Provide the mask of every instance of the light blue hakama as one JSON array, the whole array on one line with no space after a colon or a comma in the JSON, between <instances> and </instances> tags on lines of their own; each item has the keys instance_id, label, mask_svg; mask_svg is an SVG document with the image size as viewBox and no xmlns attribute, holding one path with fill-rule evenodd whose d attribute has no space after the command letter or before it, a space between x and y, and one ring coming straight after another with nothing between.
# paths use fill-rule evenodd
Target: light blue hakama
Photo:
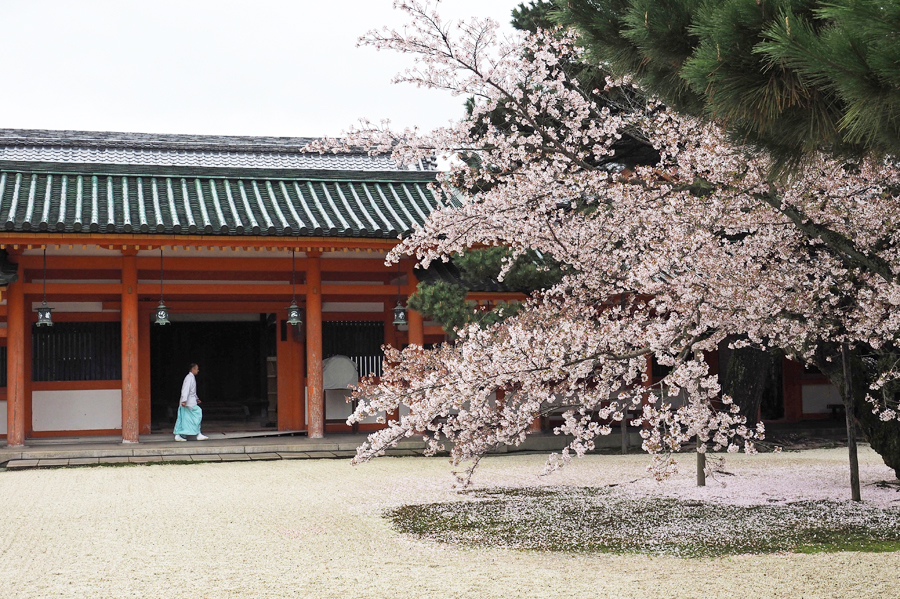
<instances>
[{"instance_id":1,"label":"light blue hakama","mask_svg":"<svg viewBox=\"0 0 900 599\"><path fill-rule=\"evenodd\" d=\"M179 406L177 414L177 418L174 430L174 434L179 435L196 435L200 434L200 428L202 417L202 409L198 406L191 407Z\"/></svg>"}]
</instances>

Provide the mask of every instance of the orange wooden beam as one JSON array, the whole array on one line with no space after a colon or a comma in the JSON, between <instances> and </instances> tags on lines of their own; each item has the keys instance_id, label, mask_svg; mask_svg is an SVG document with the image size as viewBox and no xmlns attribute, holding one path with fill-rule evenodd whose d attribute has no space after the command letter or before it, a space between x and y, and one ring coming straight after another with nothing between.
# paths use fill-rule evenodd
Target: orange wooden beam
<instances>
[{"instance_id":1,"label":"orange wooden beam","mask_svg":"<svg viewBox=\"0 0 900 599\"><path fill-rule=\"evenodd\" d=\"M176 256L163 258L164 271L204 270L241 272L271 272L290 273L291 267L290 257L276 258L253 258L226 253L199 255L195 257ZM91 256L51 255L48 259L48 269L53 270L73 270L94 269L119 271L121 267L120 257L112 256ZM395 268L385 266L381 259L350 258L321 258L321 272L383 272L390 275L396 272ZM137 258L138 270L159 273L159 257L142 256ZM21 256L19 263L21 268L40 270L44 267L41 256ZM305 271L307 258L299 257L296 260L296 270L300 272Z\"/></svg>"}]
</instances>

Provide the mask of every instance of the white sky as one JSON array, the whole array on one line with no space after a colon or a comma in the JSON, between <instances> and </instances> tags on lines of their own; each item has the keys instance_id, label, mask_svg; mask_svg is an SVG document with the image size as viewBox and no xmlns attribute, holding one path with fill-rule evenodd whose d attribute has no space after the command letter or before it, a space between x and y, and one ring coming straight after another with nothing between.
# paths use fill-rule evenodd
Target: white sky
<instances>
[{"instance_id":1,"label":"white sky","mask_svg":"<svg viewBox=\"0 0 900 599\"><path fill-rule=\"evenodd\" d=\"M2 0L0 47L3 81L0 91L0 128L23 128L238 135L312 136L338 134L364 116L376 121L388 117L396 128L415 125L427 130L461 117L463 98L389 81L412 61L396 53L356 47L358 37L374 27L403 24L402 13L392 9L393 0L78 0ZM448 17L491 16L509 29L510 12L520 0L443 0L439 12Z\"/></svg>"}]
</instances>

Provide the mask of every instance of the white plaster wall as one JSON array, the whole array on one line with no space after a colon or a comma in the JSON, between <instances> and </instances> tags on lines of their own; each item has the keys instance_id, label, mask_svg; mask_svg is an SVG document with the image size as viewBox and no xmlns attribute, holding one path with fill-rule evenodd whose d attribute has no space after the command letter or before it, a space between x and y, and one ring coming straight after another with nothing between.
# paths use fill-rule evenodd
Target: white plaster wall
<instances>
[{"instance_id":1,"label":"white plaster wall","mask_svg":"<svg viewBox=\"0 0 900 599\"><path fill-rule=\"evenodd\" d=\"M807 414L822 413L829 413L830 411L825 405L830 404L843 403L838 389L830 384L822 384L818 385L802 385L802 412Z\"/></svg>"},{"instance_id":2,"label":"white plaster wall","mask_svg":"<svg viewBox=\"0 0 900 599\"><path fill-rule=\"evenodd\" d=\"M7 434L7 401L4 400L0 402L0 420L0 434Z\"/></svg>"},{"instance_id":3,"label":"white plaster wall","mask_svg":"<svg viewBox=\"0 0 900 599\"><path fill-rule=\"evenodd\" d=\"M119 310L109 310L103 311L102 302L48 302L48 306L54 310L54 313L88 313L111 312L119 312ZM32 312L42 305L42 302L32 302ZM82 282L80 281L66 281L69 282Z\"/></svg>"},{"instance_id":4,"label":"white plaster wall","mask_svg":"<svg viewBox=\"0 0 900 599\"><path fill-rule=\"evenodd\" d=\"M116 389L110 390L97 390L33 391L32 401L33 427L35 431L63 431L106 429L121 429L122 423L121 390Z\"/></svg>"},{"instance_id":5,"label":"white plaster wall","mask_svg":"<svg viewBox=\"0 0 900 599\"><path fill-rule=\"evenodd\" d=\"M173 322L259 322L259 313L181 313L174 311L169 313L169 320Z\"/></svg>"},{"instance_id":6,"label":"white plaster wall","mask_svg":"<svg viewBox=\"0 0 900 599\"><path fill-rule=\"evenodd\" d=\"M322 312L344 312L367 313L383 313L385 308L383 302L323 302L322 307Z\"/></svg>"}]
</instances>

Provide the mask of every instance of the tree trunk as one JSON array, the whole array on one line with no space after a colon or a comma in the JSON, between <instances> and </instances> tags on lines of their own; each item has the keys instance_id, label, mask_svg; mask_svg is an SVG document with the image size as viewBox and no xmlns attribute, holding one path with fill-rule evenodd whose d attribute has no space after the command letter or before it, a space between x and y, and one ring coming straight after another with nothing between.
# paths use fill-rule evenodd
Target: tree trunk
<instances>
[{"instance_id":1,"label":"tree trunk","mask_svg":"<svg viewBox=\"0 0 900 599\"><path fill-rule=\"evenodd\" d=\"M851 414L853 405L851 389L852 385L852 378L849 367L848 344L844 342L841 349L842 359L842 371L844 378L844 384L841 388L843 401L845 408L845 416L848 435L848 445L850 472L851 494L852 501L861 501L858 458L857 451L856 424Z\"/></svg>"},{"instance_id":2,"label":"tree trunk","mask_svg":"<svg viewBox=\"0 0 900 599\"><path fill-rule=\"evenodd\" d=\"M700 451L697 451L697 486L700 487L706 486L706 477L705 472L706 458L705 453L701 453ZM700 443L699 438L697 442L698 450L701 443Z\"/></svg>"},{"instance_id":3,"label":"tree trunk","mask_svg":"<svg viewBox=\"0 0 900 599\"><path fill-rule=\"evenodd\" d=\"M731 397L740 410L740 414L747 418L747 427L753 427L757 424L760 406L765 395L770 391L773 375L775 354L752 347L746 347L732 350L725 370L722 386L723 392Z\"/></svg>"},{"instance_id":4,"label":"tree trunk","mask_svg":"<svg viewBox=\"0 0 900 599\"><path fill-rule=\"evenodd\" d=\"M847 416L858 423L866 439L874 450L881 456L885 464L894 471L896 477L900 479L900 421L894 420L885 422L872 412L872 405L864 399L869 391L870 382L879 374L868 371L860 356L860 348L847 351L850 395L849 401L845 401ZM844 389L844 377L840 344L821 344L817 351L815 359L816 365L838 389Z\"/></svg>"}]
</instances>

